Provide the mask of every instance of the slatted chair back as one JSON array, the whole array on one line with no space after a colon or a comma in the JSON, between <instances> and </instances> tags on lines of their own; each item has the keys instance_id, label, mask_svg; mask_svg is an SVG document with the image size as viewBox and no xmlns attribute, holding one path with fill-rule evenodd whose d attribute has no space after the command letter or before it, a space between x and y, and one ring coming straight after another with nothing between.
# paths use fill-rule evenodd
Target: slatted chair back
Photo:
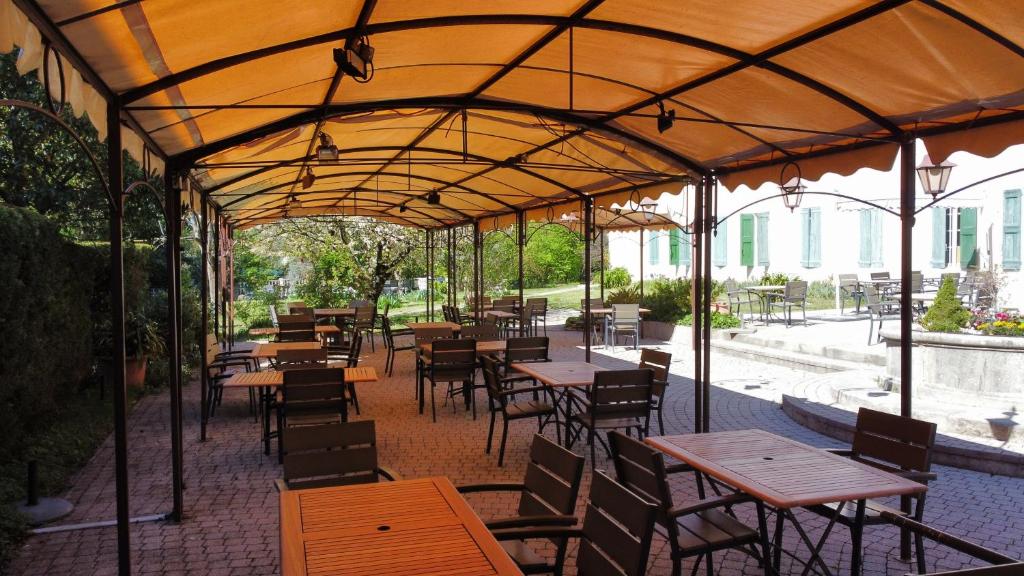
<instances>
[{"instance_id":1,"label":"slatted chair back","mask_svg":"<svg viewBox=\"0 0 1024 576\"><path fill-rule=\"evenodd\" d=\"M450 327L439 327L437 328L420 328L414 329L414 340L416 345L418 346L425 343L429 343L435 340L442 339L452 339L454 332Z\"/></svg>"},{"instance_id":2,"label":"slatted chair back","mask_svg":"<svg viewBox=\"0 0 1024 576\"><path fill-rule=\"evenodd\" d=\"M890 280L890 272L871 272L870 275L870 279L875 280Z\"/></svg>"},{"instance_id":3,"label":"slatted chair back","mask_svg":"<svg viewBox=\"0 0 1024 576\"><path fill-rule=\"evenodd\" d=\"M604 308L606 303L600 298L590 298L590 306L592 309L597 308ZM587 303L587 299L581 299L581 310L585 308Z\"/></svg>"},{"instance_id":4,"label":"slatted chair back","mask_svg":"<svg viewBox=\"0 0 1024 576\"><path fill-rule=\"evenodd\" d=\"M354 307L355 311L354 324L357 330L373 329L376 318L376 312L375 308L369 305L366 305L358 307Z\"/></svg>"},{"instance_id":5,"label":"slatted chair back","mask_svg":"<svg viewBox=\"0 0 1024 576\"><path fill-rule=\"evenodd\" d=\"M283 473L285 481L289 488L296 489L378 482L378 455L376 445L374 420L359 421L287 428L283 436Z\"/></svg>"},{"instance_id":6,"label":"slatted chair back","mask_svg":"<svg viewBox=\"0 0 1024 576\"><path fill-rule=\"evenodd\" d=\"M856 291L859 284L859 280L857 274L839 274L838 276L840 288L850 291Z\"/></svg>"},{"instance_id":7,"label":"slatted chair back","mask_svg":"<svg viewBox=\"0 0 1024 576\"><path fill-rule=\"evenodd\" d=\"M864 289L865 301L868 308L873 310L879 307L881 301L878 289L872 285L865 285Z\"/></svg>"},{"instance_id":8,"label":"slatted chair back","mask_svg":"<svg viewBox=\"0 0 1024 576\"><path fill-rule=\"evenodd\" d=\"M491 324L482 324L474 326L466 326L462 328L460 334L462 338L471 338L480 341L495 341L500 340L497 324Z\"/></svg>"},{"instance_id":9,"label":"slatted chair back","mask_svg":"<svg viewBox=\"0 0 1024 576\"><path fill-rule=\"evenodd\" d=\"M528 298L526 304L528 305L532 305L535 313L542 314L546 313L547 308L548 304L548 299L545 297L540 297L536 298Z\"/></svg>"},{"instance_id":10,"label":"slatted chair back","mask_svg":"<svg viewBox=\"0 0 1024 576\"><path fill-rule=\"evenodd\" d=\"M289 325L299 323L299 324L306 323L313 323L313 318L312 314L283 314L277 316L279 325Z\"/></svg>"},{"instance_id":11,"label":"slatted chair back","mask_svg":"<svg viewBox=\"0 0 1024 576\"><path fill-rule=\"evenodd\" d=\"M491 309L492 311L514 313L515 304L512 302L503 302L499 300L494 302Z\"/></svg>"},{"instance_id":12,"label":"slatted chair back","mask_svg":"<svg viewBox=\"0 0 1024 576\"><path fill-rule=\"evenodd\" d=\"M452 322L459 324L462 324L465 319L457 306L450 307L451 311Z\"/></svg>"},{"instance_id":13,"label":"slatted chair back","mask_svg":"<svg viewBox=\"0 0 1024 576\"><path fill-rule=\"evenodd\" d=\"M507 339L506 345L505 362L506 370L510 367L512 363L521 362L546 362L550 361L549 352L549 346L550 342L548 337L516 337Z\"/></svg>"},{"instance_id":14,"label":"slatted chair back","mask_svg":"<svg viewBox=\"0 0 1024 576\"><path fill-rule=\"evenodd\" d=\"M535 434L531 444L529 459L524 480L525 489L522 493L518 508L518 516L544 515L573 515L584 469L584 458L577 455L539 434Z\"/></svg>"},{"instance_id":15,"label":"slatted chair back","mask_svg":"<svg viewBox=\"0 0 1024 576\"><path fill-rule=\"evenodd\" d=\"M465 338L460 339L441 339L432 341L429 369L431 380L435 382L442 381L472 381L476 368L476 340Z\"/></svg>"},{"instance_id":16,"label":"slatted chair back","mask_svg":"<svg viewBox=\"0 0 1024 576\"><path fill-rule=\"evenodd\" d=\"M667 528L672 539L678 537L678 526L675 521L670 521L667 513L674 505L672 494L667 478L667 473L662 453L616 430L608 432L608 439L618 482L645 500L658 505L658 522Z\"/></svg>"},{"instance_id":17,"label":"slatted chair back","mask_svg":"<svg viewBox=\"0 0 1024 576\"><path fill-rule=\"evenodd\" d=\"M386 348L394 348L394 336L391 324L390 318L385 315L381 317L381 326Z\"/></svg>"},{"instance_id":18,"label":"slatted chair back","mask_svg":"<svg viewBox=\"0 0 1024 576\"><path fill-rule=\"evenodd\" d=\"M799 280L801 281L790 281L785 284L784 291L784 299L788 302L801 302L805 300L807 295L808 283L805 281Z\"/></svg>"},{"instance_id":19,"label":"slatted chair back","mask_svg":"<svg viewBox=\"0 0 1024 576\"><path fill-rule=\"evenodd\" d=\"M286 307L289 311L290 314L295 314L291 310L295 308L308 308L307 304L303 301L294 301L286 303Z\"/></svg>"},{"instance_id":20,"label":"slatted chair back","mask_svg":"<svg viewBox=\"0 0 1024 576\"><path fill-rule=\"evenodd\" d=\"M914 293L919 293L923 292L924 278L923 273L919 272L912 272L911 277L911 291Z\"/></svg>"},{"instance_id":21,"label":"slatted chair back","mask_svg":"<svg viewBox=\"0 0 1024 576\"><path fill-rule=\"evenodd\" d=\"M499 304L505 305L510 305L514 306L520 303L518 296L504 296L494 301L495 306Z\"/></svg>"},{"instance_id":22,"label":"slatted chair back","mask_svg":"<svg viewBox=\"0 0 1024 576\"><path fill-rule=\"evenodd\" d=\"M311 324L302 328L286 329L282 326L278 334L278 342L315 342L317 338L314 326Z\"/></svg>"},{"instance_id":23,"label":"slatted chair back","mask_svg":"<svg viewBox=\"0 0 1024 576\"><path fill-rule=\"evenodd\" d=\"M935 442L936 424L924 421L877 411L861 407L858 414L852 449L854 458L877 467L924 472L930 471L932 449Z\"/></svg>"},{"instance_id":24,"label":"slatted chair back","mask_svg":"<svg viewBox=\"0 0 1024 576\"><path fill-rule=\"evenodd\" d=\"M361 334L357 332L350 341L350 345L347 354L347 367L352 368L357 367L360 359L361 347L363 338Z\"/></svg>"},{"instance_id":25,"label":"slatted chair back","mask_svg":"<svg viewBox=\"0 0 1024 576\"><path fill-rule=\"evenodd\" d=\"M639 310L639 304L613 304L613 310L611 322L618 327L623 328L634 328L639 321L640 317Z\"/></svg>"},{"instance_id":26,"label":"slatted chair back","mask_svg":"<svg viewBox=\"0 0 1024 576\"><path fill-rule=\"evenodd\" d=\"M632 370L609 370L595 373L590 399L591 403L590 412L595 421L608 418L635 418L647 421L650 414L654 372L649 369L634 369Z\"/></svg>"},{"instance_id":27,"label":"slatted chair back","mask_svg":"<svg viewBox=\"0 0 1024 576\"><path fill-rule=\"evenodd\" d=\"M345 397L344 368L300 368L283 371L282 401L279 408L286 427L290 418L296 416L326 416L339 415L342 421L347 421L347 403Z\"/></svg>"},{"instance_id":28,"label":"slatted chair back","mask_svg":"<svg viewBox=\"0 0 1024 576\"><path fill-rule=\"evenodd\" d=\"M442 315L445 322L452 322L450 309L451 308L447 305L442 304Z\"/></svg>"},{"instance_id":29,"label":"slatted chair back","mask_svg":"<svg viewBox=\"0 0 1024 576\"><path fill-rule=\"evenodd\" d=\"M484 379L486 389L492 410L496 408L504 412L507 407L508 401L507 395L503 394L503 389L500 382L500 374L498 370L498 361L492 356L488 355L480 356L481 369Z\"/></svg>"},{"instance_id":30,"label":"slatted chair back","mask_svg":"<svg viewBox=\"0 0 1024 576\"><path fill-rule=\"evenodd\" d=\"M653 387L652 392L653 396L661 397L663 395L668 382L669 370L672 356L671 353L652 349L642 349L641 356L638 368L643 369L651 369L653 372Z\"/></svg>"},{"instance_id":31,"label":"slatted chair back","mask_svg":"<svg viewBox=\"0 0 1024 576\"><path fill-rule=\"evenodd\" d=\"M289 350L285 349L277 351L277 365L279 369L307 368L316 367L317 365L326 366L328 355L327 349L305 350Z\"/></svg>"},{"instance_id":32,"label":"slatted chair back","mask_svg":"<svg viewBox=\"0 0 1024 576\"><path fill-rule=\"evenodd\" d=\"M577 573L582 576L602 575L640 576L646 573L646 567L652 539L657 507L634 494L598 470L594 475L583 524L577 559Z\"/></svg>"}]
</instances>

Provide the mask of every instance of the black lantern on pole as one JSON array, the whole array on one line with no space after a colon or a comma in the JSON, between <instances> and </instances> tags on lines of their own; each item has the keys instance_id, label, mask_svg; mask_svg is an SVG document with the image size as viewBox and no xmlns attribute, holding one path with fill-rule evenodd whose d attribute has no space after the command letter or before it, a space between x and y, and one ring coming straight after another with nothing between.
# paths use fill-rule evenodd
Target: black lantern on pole
<instances>
[{"instance_id":1,"label":"black lantern on pole","mask_svg":"<svg viewBox=\"0 0 1024 576\"><path fill-rule=\"evenodd\" d=\"M799 166L796 162L791 161L783 165L780 175L780 182L779 186L783 194L784 205L793 212L801 203L802 197L806 190L806 186L802 185L802 173ZM787 170L792 168L796 175L786 179Z\"/></svg>"},{"instance_id":2,"label":"black lantern on pole","mask_svg":"<svg viewBox=\"0 0 1024 576\"><path fill-rule=\"evenodd\" d=\"M951 171L955 164L946 160L938 164L934 164L930 159L926 154L916 169L921 184L925 192L931 195L934 199L945 192Z\"/></svg>"}]
</instances>

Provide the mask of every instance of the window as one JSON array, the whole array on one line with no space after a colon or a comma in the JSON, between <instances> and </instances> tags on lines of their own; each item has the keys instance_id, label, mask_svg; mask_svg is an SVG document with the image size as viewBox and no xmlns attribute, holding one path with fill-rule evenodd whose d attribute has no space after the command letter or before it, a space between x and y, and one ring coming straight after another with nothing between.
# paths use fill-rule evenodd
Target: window
<instances>
[{"instance_id":1,"label":"window","mask_svg":"<svg viewBox=\"0 0 1024 576\"><path fill-rule=\"evenodd\" d=\"M757 251L757 264L761 266L769 266L769 260L768 225L769 217L768 213L760 213L756 215L757 221L757 235L756 239Z\"/></svg>"},{"instance_id":2,"label":"window","mask_svg":"<svg viewBox=\"0 0 1024 576\"><path fill-rule=\"evenodd\" d=\"M859 265L863 268L878 268L883 266L882 245L883 247L882 214L879 209L866 209L860 211L860 240Z\"/></svg>"},{"instance_id":3,"label":"window","mask_svg":"<svg viewBox=\"0 0 1024 576\"><path fill-rule=\"evenodd\" d=\"M1021 214L1021 189L1004 191L1003 230L1003 242L1002 257L1004 269L1010 271L1020 270L1021 262L1021 243L1020 236Z\"/></svg>"},{"instance_id":4,"label":"window","mask_svg":"<svg viewBox=\"0 0 1024 576\"><path fill-rule=\"evenodd\" d=\"M741 265L751 267L754 265L754 216L750 214L743 214L741 217L741 251L740 253Z\"/></svg>"},{"instance_id":5,"label":"window","mask_svg":"<svg viewBox=\"0 0 1024 576\"><path fill-rule=\"evenodd\" d=\"M690 266L691 262L692 244L690 234L680 231L679 240L680 264L686 266Z\"/></svg>"},{"instance_id":6,"label":"window","mask_svg":"<svg viewBox=\"0 0 1024 576\"><path fill-rule=\"evenodd\" d=\"M712 262L715 266L722 267L726 266L728 261L727 254L727 221L718 223L717 232L713 237L712 254Z\"/></svg>"},{"instance_id":7,"label":"window","mask_svg":"<svg viewBox=\"0 0 1024 576\"><path fill-rule=\"evenodd\" d=\"M671 228L669 234L669 260L671 265L678 266L680 262L680 250L679 239L680 231L676 228Z\"/></svg>"},{"instance_id":8,"label":"window","mask_svg":"<svg viewBox=\"0 0 1024 576\"><path fill-rule=\"evenodd\" d=\"M978 264L977 243L977 208L963 208L959 210L959 232L960 262L962 269L972 268L976 268Z\"/></svg>"},{"instance_id":9,"label":"window","mask_svg":"<svg viewBox=\"0 0 1024 576\"><path fill-rule=\"evenodd\" d=\"M945 268L949 262L949 258L948 247L949 243L947 215L947 208L933 207L931 211L932 215L932 230L933 239L932 254L930 263L933 268Z\"/></svg>"},{"instance_id":10,"label":"window","mask_svg":"<svg viewBox=\"0 0 1024 576\"><path fill-rule=\"evenodd\" d=\"M648 237L647 241L649 249L649 264L656 265L659 263L659 241L658 231L651 230L646 233Z\"/></svg>"},{"instance_id":11,"label":"window","mask_svg":"<svg viewBox=\"0 0 1024 576\"><path fill-rule=\"evenodd\" d=\"M821 266L821 240L820 231L821 217L820 208L805 208L801 210L802 232L802 265L807 268L814 268Z\"/></svg>"},{"instance_id":12,"label":"window","mask_svg":"<svg viewBox=\"0 0 1024 576\"><path fill-rule=\"evenodd\" d=\"M934 268L944 268L958 265L963 268L976 267L978 262L977 245L977 208L932 208L933 242L931 264Z\"/></svg>"}]
</instances>

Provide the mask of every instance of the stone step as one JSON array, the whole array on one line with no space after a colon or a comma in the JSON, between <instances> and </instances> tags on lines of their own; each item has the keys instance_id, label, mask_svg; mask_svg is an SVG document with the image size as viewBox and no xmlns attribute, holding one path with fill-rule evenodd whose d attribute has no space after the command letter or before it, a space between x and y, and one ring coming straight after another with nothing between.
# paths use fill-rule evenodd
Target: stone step
<instances>
[{"instance_id":1,"label":"stone step","mask_svg":"<svg viewBox=\"0 0 1024 576\"><path fill-rule=\"evenodd\" d=\"M877 346L877 351L868 351L849 346L822 344L797 338L782 338L765 335L756 331L747 331L733 335L732 341L778 350L783 350L795 353L822 357L861 365L886 366L885 346Z\"/></svg>"},{"instance_id":2,"label":"stone step","mask_svg":"<svg viewBox=\"0 0 1024 576\"><path fill-rule=\"evenodd\" d=\"M863 369L863 364L851 361L829 357L824 355L794 351L789 350L783 347L772 347L740 341L738 337L747 335L738 334L731 339L725 338L713 338L711 344L712 349L729 354L777 365L797 368L816 373L829 373Z\"/></svg>"}]
</instances>

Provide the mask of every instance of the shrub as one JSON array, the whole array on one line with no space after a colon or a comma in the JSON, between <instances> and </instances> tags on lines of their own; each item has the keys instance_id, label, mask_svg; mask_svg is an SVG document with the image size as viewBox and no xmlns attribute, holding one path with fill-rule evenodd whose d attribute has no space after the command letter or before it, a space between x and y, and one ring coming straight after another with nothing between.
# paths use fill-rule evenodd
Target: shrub
<instances>
[{"instance_id":1,"label":"shrub","mask_svg":"<svg viewBox=\"0 0 1024 576\"><path fill-rule=\"evenodd\" d=\"M638 284L631 286L626 286L610 292L605 299L605 304L609 305L616 304L627 304L640 303L640 293Z\"/></svg>"},{"instance_id":2,"label":"shrub","mask_svg":"<svg viewBox=\"0 0 1024 576\"><path fill-rule=\"evenodd\" d=\"M835 298L835 288L834 283L830 280L818 280L809 283L807 295L808 299L821 300L831 300Z\"/></svg>"},{"instance_id":3,"label":"shrub","mask_svg":"<svg viewBox=\"0 0 1024 576\"><path fill-rule=\"evenodd\" d=\"M757 282L762 285L782 286L791 281L796 281L800 280L799 276L792 276L792 277L785 273L770 273L765 275Z\"/></svg>"},{"instance_id":4,"label":"shrub","mask_svg":"<svg viewBox=\"0 0 1024 576\"><path fill-rule=\"evenodd\" d=\"M741 319L730 314L712 310L711 323L712 328L717 329L728 329L741 327ZM693 315L688 313L677 323L682 325L691 326L693 323Z\"/></svg>"},{"instance_id":5,"label":"shrub","mask_svg":"<svg viewBox=\"0 0 1024 576\"><path fill-rule=\"evenodd\" d=\"M946 278L942 282L934 302L920 322L921 326L930 331L939 332L955 333L966 327L970 318L970 312L963 307L956 295L957 291L956 282L951 278Z\"/></svg>"},{"instance_id":6,"label":"shrub","mask_svg":"<svg viewBox=\"0 0 1024 576\"><path fill-rule=\"evenodd\" d=\"M687 278L677 278L673 279L659 278L648 283L645 287L645 293L641 305L652 310L645 319L671 323L675 323L689 313L691 308L691 280Z\"/></svg>"},{"instance_id":7,"label":"shrub","mask_svg":"<svg viewBox=\"0 0 1024 576\"><path fill-rule=\"evenodd\" d=\"M607 270L604 275L604 284L605 288L613 289L628 286L632 281L631 277L627 269L623 267L614 267Z\"/></svg>"}]
</instances>

